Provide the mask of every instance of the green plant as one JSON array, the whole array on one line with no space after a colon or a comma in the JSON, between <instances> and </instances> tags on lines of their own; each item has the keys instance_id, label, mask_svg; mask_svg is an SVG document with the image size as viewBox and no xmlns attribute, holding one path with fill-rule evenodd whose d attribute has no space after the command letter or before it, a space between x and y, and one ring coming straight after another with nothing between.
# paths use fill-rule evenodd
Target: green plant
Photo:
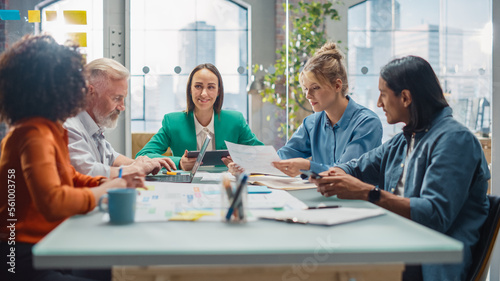
<instances>
[{"instance_id":1,"label":"green plant","mask_svg":"<svg viewBox=\"0 0 500 281\"><path fill-rule=\"evenodd\" d=\"M281 48L276 51L278 58L274 65L274 72L266 71L264 78L264 89L259 92L262 97L263 102L269 102L274 104L279 108L286 109L285 83L289 84L288 99L289 127L286 128L286 123L282 123L278 130L280 137L284 135L287 129L290 135L296 130L301 123L303 118L299 113L301 110L311 112L310 106L300 86L299 79L299 75L308 58L313 55L315 51L327 42L325 21L328 17L333 20L341 20L337 10L333 8L334 3L339 4L337 1L324 3L316 2L308 2L300 1L297 6L289 5L288 10L292 25L289 32L289 78L286 82L285 72L286 68L286 42ZM253 70L254 73L263 69L262 65L254 65ZM287 7L283 4L285 11ZM287 26L283 26L284 31ZM268 121L271 116L267 116Z\"/></svg>"}]
</instances>

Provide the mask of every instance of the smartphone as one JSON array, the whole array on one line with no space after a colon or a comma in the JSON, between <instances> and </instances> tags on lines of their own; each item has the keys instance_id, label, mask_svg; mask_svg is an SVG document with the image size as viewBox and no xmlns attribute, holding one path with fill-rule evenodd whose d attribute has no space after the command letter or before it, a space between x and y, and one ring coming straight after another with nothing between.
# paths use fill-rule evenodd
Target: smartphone
<instances>
[{"instance_id":1,"label":"smartphone","mask_svg":"<svg viewBox=\"0 0 500 281\"><path fill-rule=\"evenodd\" d=\"M302 170L301 168L300 172L304 175L308 177L310 177L314 179L319 179L323 177L321 176L315 172L310 170Z\"/></svg>"}]
</instances>

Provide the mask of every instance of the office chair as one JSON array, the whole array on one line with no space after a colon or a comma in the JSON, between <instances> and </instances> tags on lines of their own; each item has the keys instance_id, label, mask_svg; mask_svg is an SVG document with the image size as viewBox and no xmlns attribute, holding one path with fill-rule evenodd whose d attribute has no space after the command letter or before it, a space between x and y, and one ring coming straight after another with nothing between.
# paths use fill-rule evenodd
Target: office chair
<instances>
[{"instance_id":1,"label":"office chair","mask_svg":"<svg viewBox=\"0 0 500 281\"><path fill-rule=\"evenodd\" d=\"M468 278L465 280L474 281L485 280L487 275L491 256L500 227L500 197L491 195L488 195L490 206L489 213L480 233L480 239L473 252L473 262L469 271Z\"/></svg>"}]
</instances>

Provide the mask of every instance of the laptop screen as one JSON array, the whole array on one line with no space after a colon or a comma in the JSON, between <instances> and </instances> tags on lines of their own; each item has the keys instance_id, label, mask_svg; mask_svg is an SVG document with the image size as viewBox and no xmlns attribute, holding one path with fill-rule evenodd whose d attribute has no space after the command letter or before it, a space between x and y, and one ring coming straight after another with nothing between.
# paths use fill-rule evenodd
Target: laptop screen
<instances>
[{"instance_id":1,"label":"laptop screen","mask_svg":"<svg viewBox=\"0 0 500 281\"><path fill-rule=\"evenodd\" d=\"M210 143L211 139L210 135L207 134L203 144L201 148L196 161L192 169L190 174L191 178L193 178L203 159L207 148L209 143Z\"/></svg>"}]
</instances>

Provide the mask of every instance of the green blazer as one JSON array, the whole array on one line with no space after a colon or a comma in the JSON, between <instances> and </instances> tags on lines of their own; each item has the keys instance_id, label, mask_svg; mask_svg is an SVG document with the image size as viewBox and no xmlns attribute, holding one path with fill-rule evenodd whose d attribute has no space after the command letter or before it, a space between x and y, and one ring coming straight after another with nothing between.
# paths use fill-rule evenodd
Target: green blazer
<instances>
[{"instance_id":1,"label":"green blazer","mask_svg":"<svg viewBox=\"0 0 500 281\"><path fill-rule=\"evenodd\" d=\"M161 155L170 147L174 156L169 156L178 167L181 158L185 150L192 151L197 150L197 143L194 116L193 112L173 112L165 115L160 129L142 149L138 152L136 156L147 156L151 158L166 157ZM227 110L223 110L218 114L214 114L214 124L215 146L216 150L223 150L227 149L224 141L247 145L263 145L263 143L257 139L250 129L243 116L240 112Z\"/></svg>"}]
</instances>

